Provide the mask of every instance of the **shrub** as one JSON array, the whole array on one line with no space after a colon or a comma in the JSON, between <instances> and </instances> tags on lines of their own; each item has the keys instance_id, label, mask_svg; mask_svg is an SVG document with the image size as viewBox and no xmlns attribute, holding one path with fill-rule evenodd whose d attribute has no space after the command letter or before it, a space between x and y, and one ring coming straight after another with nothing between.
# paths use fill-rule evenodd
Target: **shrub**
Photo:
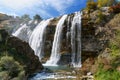
<instances>
[{"instance_id":1,"label":"shrub","mask_svg":"<svg viewBox=\"0 0 120 80\"><path fill-rule=\"evenodd\" d=\"M119 67L120 65L120 56L119 58L120 54L120 30L116 30L114 34L115 34L114 37L110 40L109 47L110 52L109 50L110 54L109 59L112 59L110 61L110 65L112 68L108 70L106 70L102 67L104 67L104 64L99 64L99 65L98 69L95 75L93 76L95 76L95 80L120 80L120 73L118 69L117 71L117 67Z\"/></svg>"},{"instance_id":2,"label":"shrub","mask_svg":"<svg viewBox=\"0 0 120 80\"><path fill-rule=\"evenodd\" d=\"M115 33L115 37L110 41L109 47L111 51L111 55L114 57L116 57L120 56L120 31L118 29Z\"/></svg>"},{"instance_id":3,"label":"shrub","mask_svg":"<svg viewBox=\"0 0 120 80\"><path fill-rule=\"evenodd\" d=\"M9 75L7 71L3 71L1 72L0 73L0 80L9 80L10 79Z\"/></svg>"},{"instance_id":4,"label":"shrub","mask_svg":"<svg viewBox=\"0 0 120 80\"><path fill-rule=\"evenodd\" d=\"M108 70L108 71L101 69L99 69L95 75L93 76L95 76L95 80L120 80L120 72L119 72L116 70Z\"/></svg>"},{"instance_id":5,"label":"shrub","mask_svg":"<svg viewBox=\"0 0 120 80\"><path fill-rule=\"evenodd\" d=\"M87 8L86 6L87 11L94 10L98 9L97 8L97 2L92 1L88 1L87 4Z\"/></svg>"},{"instance_id":6,"label":"shrub","mask_svg":"<svg viewBox=\"0 0 120 80\"><path fill-rule=\"evenodd\" d=\"M114 6L112 6L109 8L109 12L116 13L120 13L120 3Z\"/></svg>"},{"instance_id":7,"label":"shrub","mask_svg":"<svg viewBox=\"0 0 120 80\"><path fill-rule=\"evenodd\" d=\"M103 0L105 1L101 0L98 0L98 7L101 8L99 7L111 6L117 3L116 2L115 0Z\"/></svg>"},{"instance_id":8,"label":"shrub","mask_svg":"<svg viewBox=\"0 0 120 80\"><path fill-rule=\"evenodd\" d=\"M104 21L102 20L105 20L105 15L100 11L99 10L97 14L97 18L95 22L96 23L98 24Z\"/></svg>"},{"instance_id":9,"label":"shrub","mask_svg":"<svg viewBox=\"0 0 120 80\"><path fill-rule=\"evenodd\" d=\"M0 74L1 72L0 76L2 76L3 72L5 71L7 75L11 78L17 77L21 77L23 75L25 75L25 73L20 76L19 75L22 73L20 72L24 72L23 67L16 61L11 57L7 56L3 56L0 60ZM4 74L5 74L5 73L4 72Z\"/></svg>"}]
</instances>

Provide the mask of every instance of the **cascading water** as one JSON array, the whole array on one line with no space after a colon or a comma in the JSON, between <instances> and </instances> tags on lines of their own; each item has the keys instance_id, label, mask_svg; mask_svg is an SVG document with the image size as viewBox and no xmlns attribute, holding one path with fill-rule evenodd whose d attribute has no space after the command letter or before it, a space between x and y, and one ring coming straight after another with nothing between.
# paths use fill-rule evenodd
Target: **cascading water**
<instances>
[{"instance_id":1,"label":"cascading water","mask_svg":"<svg viewBox=\"0 0 120 80\"><path fill-rule=\"evenodd\" d=\"M67 17L67 15L66 15L62 16L62 17L59 21L57 25L56 30L54 37L53 45L52 48L52 52L50 58L44 65L53 66L57 66L57 62L59 61L60 57L60 50L61 38L62 34L61 36L63 28L63 26L64 22Z\"/></svg>"},{"instance_id":2,"label":"cascading water","mask_svg":"<svg viewBox=\"0 0 120 80\"><path fill-rule=\"evenodd\" d=\"M72 51L72 55L71 60L72 58L72 63L71 63L73 67L81 67L81 14L83 13L77 12L76 12L73 19L72 23L71 32L71 43Z\"/></svg>"},{"instance_id":3,"label":"cascading water","mask_svg":"<svg viewBox=\"0 0 120 80\"><path fill-rule=\"evenodd\" d=\"M66 37L67 39L66 44L70 45L69 44L70 38L71 36L71 47L72 51L71 53L72 57L71 58L72 62L70 63L74 66L72 67L81 67L81 14L80 12L76 12L72 20L70 15L69 17L68 15L68 19L67 16L67 15L62 16L62 17L59 21L56 27L56 31L54 37L53 45L52 47L50 59L47 61L45 65L52 66L56 66L58 61L59 61L61 55L60 54L60 49L61 41L63 26L65 20L67 17L68 24L67 25L67 30ZM44 50L45 34L46 28L49 23L51 19L47 19L49 20L44 20L39 23L39 25L38 22L33 20L32 20L25 24L20 27L17 31L12 34L12 35L17 37L25 41L29 42L30 46L31 46L35 53L39 58L41 60L43 58L44 54ZM37 24L38 24L38 26L36 26ZM71 23L71 28L70 26Z\"/></svg>"},{"instance_id":4,"label":"cascading water","mask_svg":"<svg viewBox=\"0 0 120 80\"><path fill-rule=\"evenodd\" d=\"M29 27L29 26L26 25L28 24L25 24L21 26L18 30L13 33L12 34L12 35L17 37L21 39L22 40L26 41L27 42L28 41L30 36L32 32Z\"/></svg>"},{"instance_id":5,"label":"cascading water","mask_svg":"<svg viewBox=\"0 0 120 80\"><path fill-rule=\"evenodd\" d=\"M39 23L38 25L33 31L30 37L29 42L30 45L35 52L35 54L39 57L40 61L43 57L44 53L44 42L45 34L44 36L46 28L49 23L49 21L52 19L47 19L49 20L44 20Z\"/></svg>"},{"instance_id":6,"label":"cascading water","mask_svg":"<svg viewBox=\"0 0 120 80\"><path fill-rule=\"evenodd\" d=\"M67 22L68 22L67 25L67 32L66 35L67 41L66 44L67 42L67 46L70 38L70 17L69 15Z\"/></svg>"},{"instance_id":7,"label":"cascading water","mask_svg":"<svg viewBox=\"0 0 120 80\"><path fill-rule=\"evenodd\" d=\"M23 23L22 22L19 26L21 27L19 28L15 31L13 29L13 31L12 35L17 37L20 38L20 39L25 41L28 42L31 34L33 30L36 26L38 23L38 21L37 20L33 21L35 20L30 20L29 22L25 24ZM37 21L37 23L36 24L33 22Z\"/></svg>"}]
</instances>

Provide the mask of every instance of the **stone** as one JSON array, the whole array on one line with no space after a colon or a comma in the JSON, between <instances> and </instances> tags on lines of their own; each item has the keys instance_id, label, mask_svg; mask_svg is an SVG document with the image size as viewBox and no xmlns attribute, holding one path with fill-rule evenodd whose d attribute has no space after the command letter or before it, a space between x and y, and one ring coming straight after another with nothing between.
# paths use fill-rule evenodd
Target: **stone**
<instances>
[{"instance_id":1,"label":"stone","mask_svg":"<svg viewBox=\"0 0 120 80\"><path fill-rule=\"evenodd\" d=\"M120 67L119 65L116 69L116 70L120 72Z\"/></svg>"},{"instance_id":2,"label":"stone","mask_svg":"<svg viewBox=\"0 0 120 80\"><path fill-rule=\"evenodd\" d=\"M113 69L112 68L112 66L110 65L104 65L103 69L106 71Z\"/></svg>"},{"instance_id":3,"label":"stone","mask_svg":"<svg viewBox=\"0 0 120 80\"><path fill-rule=\"evenodd\" d=\"M22 56L27 59L24 60L20 59L24 62L22 64L26 65L25 71L26 69L26 74L31 74L39 72L43 69L43 67L39 60L39 58L35 55L33 50L32 49L29 45L29 44L24 41L21 40L15 37L9 37L8 40L8 46L12 48L15 48L16 50L16 55L21 56Z\"/></svg>"}]
</instances>

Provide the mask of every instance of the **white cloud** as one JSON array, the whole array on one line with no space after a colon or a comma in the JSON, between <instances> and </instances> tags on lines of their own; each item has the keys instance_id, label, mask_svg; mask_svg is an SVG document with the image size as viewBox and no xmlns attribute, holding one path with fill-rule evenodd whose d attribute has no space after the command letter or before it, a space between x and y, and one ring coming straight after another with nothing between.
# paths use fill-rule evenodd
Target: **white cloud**
<instances>
[{"instance_id":1,"label":"white cloud","mask_svg":"<svg viewBox=\"0 0 120 80\"><path fill-rule=\"evenodd\" d=\"M16 12L22 10L28 10L32 11L32 10L36 12L36 11L39 12L36 10L39 10L40 14L46 15L47 16L51 16L47 10L50 6L52 8L61 14L64 13L64 10L69 7L74 3L74 0L0 0L0 6L4 7Z\"/></svg>"},{"instance_id":2,"label":"white cloud","mask_svg":"<svg viewBox=\"0 0 120 80\"><path fill-rule=\"evenodd\" d=\"M68 7L71 6L74 1L75 0L44 0L45 3L50 6L54 8L59 12L61 13L63 11Z\"/></svg>"},{"instance_id":3,"label":"white cloud","mask_svg":"<svg viewBox=\"0 0 120 80\"><path fill-rule=\"evenodd\" d=\"M33 7L35 3L39 1L40 0L0 0L0 5L7 7L12 9L17 10L23 9L29 7Z\"/></svg>"},{"instance_id":4,"label":"white cloud","mask_svg":"<svg viewBox=\"0 0 120 80\"><path fill-rule=\"evenodd\" d=\"M44 7L44 8L48 6L50 6L54 8L58 11L61 12L59 11L63 10L68 7L72 4L74 0L0 0L0 5L2 5L8 7L12 9L18 10L30 7L37 6L35 5L39 6L38 5L42 8Z\"/></svg>"}]
</instances>

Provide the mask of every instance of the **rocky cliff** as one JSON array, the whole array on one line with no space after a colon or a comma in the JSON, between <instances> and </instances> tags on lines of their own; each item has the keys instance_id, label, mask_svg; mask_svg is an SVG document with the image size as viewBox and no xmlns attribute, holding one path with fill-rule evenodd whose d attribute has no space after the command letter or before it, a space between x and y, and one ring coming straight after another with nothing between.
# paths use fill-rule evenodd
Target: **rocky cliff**
<instances>
[{"instance_id":1,"label":"rocky cliff","mask_svg":"<svg viewBox=\"0 0 120 80\"><path fill-rule=\"evenodd\" d=\"M81 72L86 75L88 72L92 72L92 74L95 74L97 71L99 75L97 75L97 76L101 75L99 73L99 70L104 70L109 72L111 70L118 70L115 72L119 71L118 66L119 68L119 57L118 57L119 55L118 46L117 49L114 47L116 46L115 43L119 44L118 36L119 34L120 26L119 20L120 22L120 13L110 13L107 8L106 10L99 9L94 11L90 12L92 13L88 13L84 12L83 18L82 34L82 50L83 48L82 54L86 57L84 58L83 56L83 65L80 72ZM117 55L118 56L113 55L113 53ZM116 64L116 68L115 66ZM112 71L111 73L113 73ZM104 74L103 72L102 74ZM116 62L118 63L115 63Z\"/></svg>"},{"instance_id":2,"label":"rocky cliff","mask_svg":"<svg viewBox=\"0 0 120 80\"><path fill-rule=\"evenodd\" d=\"M83 10L82 21L82 25L81 23L82 27L81 34L82 46L81 44L82 48L82 62L83 62L89 57L95 57L106 47L108 42L110 38L112 33L111 31L112 31L110 27L108 26L104 26L110 21L108 20L112 19L112 14L108 13L106 9L106 11L97 10L89 14L84 11ZM69 14L71 15L67 15L70 16L70 20L69 22L67 18L65 22L64 23L64 27L62 31L62 35L61 39L62 37L61 48L60 46L61 50L61 58L60 62L61 62L60 64L62 64L62 62L63 60L63 64L69 63L71 62L71 52L72 54L71 49L72 49L71 46L71 37L70 33L71 25L72 21L71 23L72 18L73 20L74 14ZM50 55L53 41L54 37L55 29L58 21L60 17L58 18L54 18L49 24L46 31L45 46L44 53L45 51L45 59L42 61L45 62L44 60L48 59ZM102 12L103 16L106 19L104 20L103 21L99 23L97 22L98 18L98 13L101 12ZM69 37L68 35L69 33Z\"/></svg>"},{"instance_id":3,"label":"rocky cliff","mask_svg":"<svg viewBox=\"0 0 120 80\"><path fill-rule=\"evenodd\" d=\"M101 63L105 65L103 66L108 69L114 67L110 65L111 63L109 63L109 59L107 59L111 54L112 53L108 51L107 53L106 49L108 50L111 42L110 42L113 37L115 37L116 31L119 30L119 13L113 13L109 12L108 8L102 8L89 12L91 13L87 13L87 12L83 10L82 21L81 39L82 41L82 65L83 65L80 72L84 73L82 74L87 74L87 72L91 72L95 73L97 70L99 65L98 65L97 61L100 62L106 62L106 65L105 63ZM69 32L71 24L71 22L69 22L66 18L66 21L64 23L64 27L62 33L63 37L62 35L61 50L61 60L60 58L59 64L67 64L71 62L71 41L70 37L71 36L67 37L67 33ZM46 32L45 49L44 48L45 55L45 59L44 57L43 62L44 62L49 58L51 51L53 39L54 38L55 28L59 19L60 18L56 18L52 20L48 26ZM69 16L71 16L71 21L73 18L74 14L70 14ZM111 62L114 62L114 59L117 59L112 57L111 58ZM117 70L119 66L117 66L116 68ZM108 54L107 54L108 52L110 53ZM102 58L101 56L102 54ZM104 61L101 61L102 60Z\"/></svg>"}]
</instances>

